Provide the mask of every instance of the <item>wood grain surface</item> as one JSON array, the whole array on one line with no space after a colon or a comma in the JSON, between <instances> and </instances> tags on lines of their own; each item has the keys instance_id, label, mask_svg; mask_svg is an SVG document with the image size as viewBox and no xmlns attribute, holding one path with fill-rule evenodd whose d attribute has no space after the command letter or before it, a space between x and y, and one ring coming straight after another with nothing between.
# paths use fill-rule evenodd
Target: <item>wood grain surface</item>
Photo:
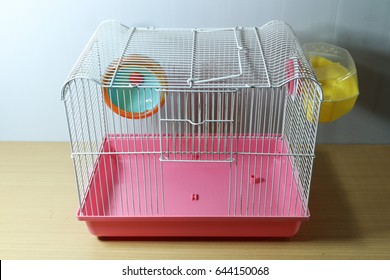
<instances>
[{"instance_id":1,"label":"wood grain surface","mask_svg":"<svg viewBox=\"0 0 390 280\"><path fill-rule=\"evenodd\" d=\"M77 208L77 193L68 143L16 142L0 142L0 259L390 259L390 146L382 145L317 145L309 203L311 214L310 220L304 223L296 236L288 239L273 238L251 239L200 239L194 238L180 239L176 238L154 239L109 239L101 240L89 234L85 224L77 220L75 216Z\"/></svg>"}]
</instances>

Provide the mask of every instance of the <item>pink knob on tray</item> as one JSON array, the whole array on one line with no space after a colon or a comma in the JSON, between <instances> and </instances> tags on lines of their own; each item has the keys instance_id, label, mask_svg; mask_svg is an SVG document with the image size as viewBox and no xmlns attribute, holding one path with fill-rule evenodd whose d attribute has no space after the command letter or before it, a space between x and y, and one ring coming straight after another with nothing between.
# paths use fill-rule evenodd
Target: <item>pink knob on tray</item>
<instances>
[{"instance_id":1,"label":"pink knob on tray","mask_svg":"<svg viewBox=\"0 0 390 280\"><path fill-rule=\"evenodd\" d=\"M259 177L255 177L254 175L251 175L250 178L251 183L257 184L261 183L264 179Z\"/></svg>"},{"instance_id":2,"label":"pink knob on tray","mask_svg":"<svg viewBox=\"0 0 390 280\"><path fill-rule=\"evenodd\" d=\"M192 157L193 160L199 160L200 158L201 157L197 154L194 154Z\"/></svg>"},{"instance_id":3,"label":"pink knob on tray","mask_svg":"<svg viewBox=\"0 0 390 280\"><path fill-rule=\"evenodd\" d=\"M137 72L134 72L130 74L129 80L132 85L138 85L142 83L143 81L143 77L141 73Z\"/></svg>"}]
</instances>

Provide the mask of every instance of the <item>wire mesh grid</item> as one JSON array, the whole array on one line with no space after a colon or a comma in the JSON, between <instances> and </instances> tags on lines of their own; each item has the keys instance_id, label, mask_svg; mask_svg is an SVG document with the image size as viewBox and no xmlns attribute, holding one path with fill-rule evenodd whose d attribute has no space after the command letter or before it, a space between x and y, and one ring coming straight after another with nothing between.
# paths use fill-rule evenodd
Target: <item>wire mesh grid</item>
<instances>
[{"instance_id":1,"label":"wire mesh grid","mask_svg":"<svg viewBox=\"0 0 390 280\"><path fill-rule=\"evenodd\" d=\"M114 22L103 23L94 34L73 69L62 90L66 111L79 196L80 216L123 216L128 217L161 216L222 216L295 217L308 215L308 203L321 91L290 27L282 22L275 21L258 28L206 29L175 29L129 28ZM135 72L143 78L141 83L130 76ZM197 205L187 201L198 201L198 195L202 196Z\"/></svg>"},{"instance_id":2,"label":"wire mesh grid","mask_svg":"<svg viewBox=\"0 0 390 280\"><path fill-rule=\"evenodd\" d=\"M259 28L203 29L128 28L114 21L108 21L101 24L89 42L73 69L68 80L80 77L92 79L102 84L103 87L130 87L134 86L126 76L128 65L139 65L139 71L144 74L145 83L138 87L167 88L179 88L195 86L209 88L248 87L252 86L259 87L280 86L292 79L303 78L316 79L308 63L304 57L294 34L289 26L283 22L273 21ZM299 60L299 68L294 64L292 71L286 71L287 62L293 58ZM159 82L152 78L154 72L160 74L163 68L166 74Z\"/></svg>"}]
</instances>

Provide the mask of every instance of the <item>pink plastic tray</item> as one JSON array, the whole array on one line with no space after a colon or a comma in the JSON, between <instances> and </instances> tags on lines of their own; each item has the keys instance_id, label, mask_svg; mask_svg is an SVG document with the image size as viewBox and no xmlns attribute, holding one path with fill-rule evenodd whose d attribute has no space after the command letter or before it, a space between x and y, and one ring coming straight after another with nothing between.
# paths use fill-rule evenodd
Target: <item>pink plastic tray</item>
<instances>
[{"instance_id":1,"label":"pink plastic tray","mask_svg":"<svg viewBox=\"0 0 390 280\"><path fill-rule=\"evenodd\" d=\"M77 214L79 220L86 222L91 233L97 236L214 236L241 237L291 236L297 233L302 221L309 219L309 212L305 207L292 168L292 162L287 155L286 145L278 138L239 138L231 147L240 147L242 154L234 154L234 162L205 162L207 156L201 155L191 162L175 161L159 161L161 153L131 154L106 154L110 152L133 152L131 147L160 148L160 140L155 138L117 137L111 135L105 139L101 149L101 154L95 164L95 168L91 171L90 182L82 205ZM267 155L260 156L251 154L257 148ZM170 138L165 138L161 146L172 145Z\"/></svg>"}]
</instances>

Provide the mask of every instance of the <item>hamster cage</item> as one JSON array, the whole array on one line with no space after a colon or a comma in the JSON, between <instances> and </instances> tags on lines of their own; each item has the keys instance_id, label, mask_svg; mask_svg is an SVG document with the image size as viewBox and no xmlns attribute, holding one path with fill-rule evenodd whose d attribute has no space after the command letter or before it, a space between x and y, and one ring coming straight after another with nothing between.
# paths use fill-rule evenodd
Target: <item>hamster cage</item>
<instances>
[{"instance_id":1,"label":"hamster cage","mask_svg":"<svg viewBox=\"0 0 390 280\"><path fill-rule=\"evenodd\" d=\"M320 86L291 28L285 22L273 21L259 28L189 29L131 28L114 21L106 21L98 27L77 61L62 89L62 97L65 107L79 200L78 219L85 222L92 234L100 236L292 236L298 231L301 223L309 218L308 202L319 111L322 95Z\"/></svg>"}]
</instances>

